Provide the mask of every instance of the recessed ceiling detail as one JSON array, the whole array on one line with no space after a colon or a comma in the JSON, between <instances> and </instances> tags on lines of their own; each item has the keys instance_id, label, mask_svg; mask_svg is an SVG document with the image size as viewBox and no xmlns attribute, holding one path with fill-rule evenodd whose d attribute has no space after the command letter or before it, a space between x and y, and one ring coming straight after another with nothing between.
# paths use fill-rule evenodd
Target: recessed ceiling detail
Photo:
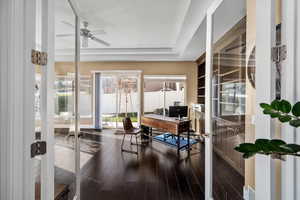
<instances>
[{"instance_id":1,"label":"recessed ceiling detail","mask_svg":"<svg viewBox=\"0 0 300 200\"><path fill-rule=\"evenodd\" d=\"M74 0L77 4L80 14L81 21L88 22L88 30L90 30L94 37L109 44L109 46L92 39L88 40L88 45L85 45L81 52L81 60L94 61L137 60L195 60L194 54L185 54L186 51L191 51L189 45L204 18L206 9L212 0L125 0ZM56 27L56 61L66 61L73 60L74 50L75 45L74 40L74 24L75 18L69 5L67 0L56 0L55 29Z\"/></svg>"}]
</instances>

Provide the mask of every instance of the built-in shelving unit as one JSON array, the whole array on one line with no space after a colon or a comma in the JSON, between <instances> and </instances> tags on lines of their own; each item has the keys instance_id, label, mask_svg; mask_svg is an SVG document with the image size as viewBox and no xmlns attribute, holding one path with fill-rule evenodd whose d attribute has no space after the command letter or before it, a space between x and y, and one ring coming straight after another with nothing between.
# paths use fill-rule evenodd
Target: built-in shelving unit
<instances>
[{"instance_id":1,"label":"built-in shelving unit","mask_svg":"<svg viewBox=\"0 0 300 200\"><path fill-rule=\"evenodd\" d=\"M198 90L197 94L198 98L198 103L200 104L204 104L205 102L205 62L202 62L202 63L198 65Z\"/></svg>"},{"instance_id":2,"label":"built-in shelving unit","mask_svg":"<svg viewBox=\"0 0 300 200\"><path fill-rule=\"evenodd\" d=\"M213 90L213 100L215 101L214 106L214 111L216 116L222 116L227 114L224 111L225 108L232 108L232 113L229 115L233 115L237 114L239 115L242 113L235 113L235 110L240 110L238 111L244 110L245 104L244 105L245 99L245 95L243 95L243 92L245 80L245 67L241 67L242 63L240 62L244 62L245 56L239 55L238 60L235 55L227 54L221 53L223 52L219 52L214 54L213 77L213 84L212 82Z\"/></svg>"}]
</instances>

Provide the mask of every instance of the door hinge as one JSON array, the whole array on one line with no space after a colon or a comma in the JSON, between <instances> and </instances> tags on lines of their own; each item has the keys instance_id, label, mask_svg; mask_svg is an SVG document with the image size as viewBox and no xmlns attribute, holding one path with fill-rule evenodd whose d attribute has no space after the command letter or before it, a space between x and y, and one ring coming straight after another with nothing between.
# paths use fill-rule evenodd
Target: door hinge
<instances>
[{"instance_id":1,"label":"door hinge","mask_svg":"<svg viewBox=\"0 0 300 200\"><path fill-rule=\"evenodd\" d=\"M38 141L32 144L31 145L31 158L34 158L35 156L42 155L46 154L47 148L46 142L44 141Z\"/></svg>"},{"instance_id":2,"label":"door hinge","mask_svg":"<svg viewBox=\"0 0 300 200\"><path fill-rule=\"evenodd\" d=\"M39 65L47 65L48 58L48 54L46 52L42 52L32 49L31 56L31 60L32 64Z\"/></svg>"},{"instance_id":3,"label":"door hinge","mask_svg":"<svg viewBox=\"0 0 300 200\"><path fill-rule=\"evenodd\" d=\"M280 46L273 47L272 50L272 61L276 63L279 63L285 60L287 55L287 49L286 45L278 45Z\"/></svg>"}]
</instances>

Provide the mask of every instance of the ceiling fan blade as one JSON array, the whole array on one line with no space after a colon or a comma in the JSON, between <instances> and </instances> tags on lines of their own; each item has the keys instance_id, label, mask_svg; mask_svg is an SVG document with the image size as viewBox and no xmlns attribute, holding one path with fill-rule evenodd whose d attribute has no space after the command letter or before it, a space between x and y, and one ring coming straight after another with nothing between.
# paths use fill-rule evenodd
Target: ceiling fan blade
<instances>
[{"instance_id":1,"label":"ceiling fan blade","mask_svg":"<svg viewBox=\"0 0 300 200\"><path fill-rule=\"evenodd\" d=\"M97 35L100 34L98 35L102 34L100 35L105 34L107 33L102 29L97 29L95 30L91 30L91 32L95 35Z\"/></svg>"},{"instance_id":2,"label":"ceiling fan blade","mask_svg":"<svg viewBox=\"0 0 300 200\"><path fill-rule=\"evenodd\" d=\"M82 39L81 43L82 41L82 46L83 48L87 48L88 46L88 37L83 36Z\"/></svg>"},{"instance_id":3,"label":"ceiling fan blade","mask_svg":"<svg viewBox=\"0 0 300 200\"><path fill-rule=\"evenodd\" d=\"M68 33L70 34L56 34L56 37L68 37L76 35L73 33Z\"/></svg>"},{"instance_id":4,"label":"ceiling fan blade","mask_svg":"<svg viewBox=\"0 0 300 200\"><path fill-rule=\"evenodd\" d=\"M106 46L110 46L110 44L109 43L104 41L100 39L95 37L96 36L91 35L93 36L88 37L91 39Z\"/></svg>"},{"instance_id":5,"label":"ceiling fan blade","mask_svg":"<svg viewBox=\"0 0 300 200\"><path fill-rule=\"evenodd\" d=\"M72 24L66 21L62 21L60 22L70 27L75 28L75 25Z\"/></svg>"}]
</instances>

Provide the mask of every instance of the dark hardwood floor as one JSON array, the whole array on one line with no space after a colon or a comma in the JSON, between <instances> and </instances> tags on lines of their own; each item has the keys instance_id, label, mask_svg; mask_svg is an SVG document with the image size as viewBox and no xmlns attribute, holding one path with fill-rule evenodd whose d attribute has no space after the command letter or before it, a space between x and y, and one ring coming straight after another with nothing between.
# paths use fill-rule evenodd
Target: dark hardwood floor
<instances>
[{"instance_id":1,"label":"dark hardwood floor","mask_svg":"<svg viewBox=\"0 0 300 200\"><path fill-rule=\"evenodd\" d=\"M114 134L112 130L106 130L102 132L98 138L101 143L101 149L82 167L81 196L82 200L155 200L200 200L204 199L204 144L198 144L193 147L191 159L178 161L176 154L176 150L172 148L154 141L150 144L139 147L139 155L127 153L121 153L120 148L122 136ZM217 155L214 155L214 198L217 200L241 200L244 181L243 177L239 174ZM70 184L71 193L69 197L73 197L74 189L73 174L56 169L56 182ZM186 156L186 152L182 152L182 159ZM129 140L126 147L130 148ZM136 149L136 146L131 147Z\"/></svg>"}]
</instances>

